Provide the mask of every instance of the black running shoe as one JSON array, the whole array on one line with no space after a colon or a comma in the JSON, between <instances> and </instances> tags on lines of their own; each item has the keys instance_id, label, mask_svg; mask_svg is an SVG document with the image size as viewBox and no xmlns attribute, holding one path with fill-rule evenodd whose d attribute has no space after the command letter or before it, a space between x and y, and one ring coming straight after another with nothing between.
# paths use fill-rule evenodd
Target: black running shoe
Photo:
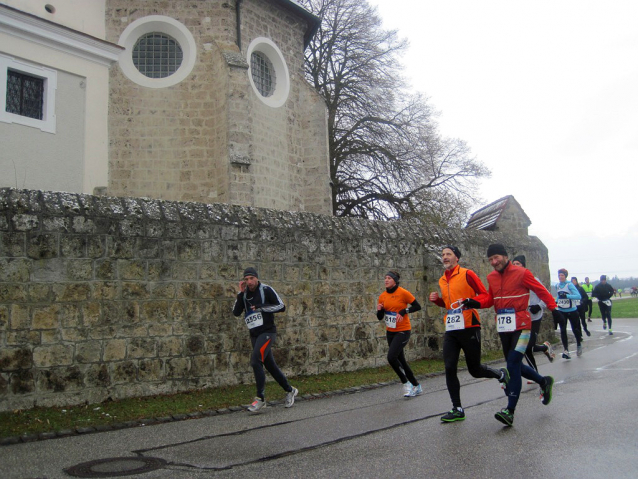
<instances>
[{"instance_id":1,"label":"black running shoe","mask_svg":"<svg viewBox=\"0 0 638 479\"><path fill-rule=\"evenodd\" d=\"M510 428L513 424L514 418L514 413L509 411L509 409L505 408L495 414L495 418Z\"/></svg>"},{"instance_id":2,"label":"black running shoe","mask_svg":"<svg viewBox=\"0 0 638 479\"><path fill-rule=\"evenodd\" d=\"M554 382L554 378L551 376L545 376L546 384L542 389L541 395L542 405L549 405L551 401L552 397L552 391Z\"/></svg>"},{"instance_id":3,"label":"black running shoe","mask_svg":"<svg viewBox=\"0 0 638 479\"><path fill-rule=\"evenodd\" d=\"M464 411L459 410L456 408L454 408L440 418L442 422L449 422L462 421L466 418L465 417Z\"/></svg>"}]
</instances>

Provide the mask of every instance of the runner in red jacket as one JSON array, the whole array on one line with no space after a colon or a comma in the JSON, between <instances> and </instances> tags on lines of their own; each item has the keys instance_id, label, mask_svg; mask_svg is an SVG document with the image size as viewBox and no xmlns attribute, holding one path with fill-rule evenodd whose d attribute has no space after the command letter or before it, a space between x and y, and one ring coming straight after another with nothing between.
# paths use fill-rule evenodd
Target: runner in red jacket
<instances>
[{"instance_id":1,"label":"runner in red jacket","mask_svg":"<svg viewBox=\"0 0 638 479\"><path fill-rule=\"evenodd\" d=\"M487 254L490 263L494 270L487 277L489 287L488 292L462 302L466 307L487 308L494 306L498 331L510 378L505 390L508 397L508 406L496 413L495 418L507 426L512 426L516 407L522 386L521 376L534 381L542 387L542 401L544 405L550 404L554 379L550 376L542 376L522 362L531 334L531 318L528 308L530 290L535 292L556 317L561 315L553 298L542 284L537 281L529 270L512 264L509 260L505 247L501 244L493 244L488 247Z\"/></svg>"}]
</instances>

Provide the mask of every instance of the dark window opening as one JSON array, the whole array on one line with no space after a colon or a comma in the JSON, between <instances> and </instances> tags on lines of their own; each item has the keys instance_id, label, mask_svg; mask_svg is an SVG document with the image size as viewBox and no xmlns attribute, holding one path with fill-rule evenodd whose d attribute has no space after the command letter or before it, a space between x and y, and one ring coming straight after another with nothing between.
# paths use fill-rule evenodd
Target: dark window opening
<instances>
[{"instance_id":1,"label":"dark window opening","mask_svg":"<svg viewBox=\"0 0 638 479\"><path fill-rule=\"evenodd\" d=\"M7 112L40 120L43 120L44 79L28 75L14 71L8 69L7 82L6 109Z\"/></svg>"}]
</instances>

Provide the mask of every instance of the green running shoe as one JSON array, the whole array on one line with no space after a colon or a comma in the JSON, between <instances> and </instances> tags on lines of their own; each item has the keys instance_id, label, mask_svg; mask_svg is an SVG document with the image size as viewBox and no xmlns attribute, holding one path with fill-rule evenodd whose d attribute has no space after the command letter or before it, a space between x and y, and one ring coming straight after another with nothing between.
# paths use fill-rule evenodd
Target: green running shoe
<instances>
[{"instance_id":1,"label":"green running shoe","mask_svg":"<svg viewBox=\"0 0 638 479\"><path fill-rule=\"evenodd\" d=\"M554 378L551 376L545 376L546 386L542 388L541 397L542 405L546 405L550 404L552 397L552 390L554 382Z\"/></svg>"},{"instance_id":2,"label":"green running shoe","mask_svg":"<svg viewBox=\"0 0 638 479\"><path fill-rule=\"evenodd\" d=\"M513 424L514 418L514 413L509 411L509 409L505 408L495 414L495 418L510 428Z\"/></svg>"},{"instance_id":3,"label":"green running shoe","mask_svg":"<svg viewBox=\"0 0 638 479\"><path fill-rule=\"evenodd\" d=\"M462 421L465 419L465 415L463 410L460 410L456 408L454 408L440 418L442 422L449 422Z\"/></svg>"}]
</instances>

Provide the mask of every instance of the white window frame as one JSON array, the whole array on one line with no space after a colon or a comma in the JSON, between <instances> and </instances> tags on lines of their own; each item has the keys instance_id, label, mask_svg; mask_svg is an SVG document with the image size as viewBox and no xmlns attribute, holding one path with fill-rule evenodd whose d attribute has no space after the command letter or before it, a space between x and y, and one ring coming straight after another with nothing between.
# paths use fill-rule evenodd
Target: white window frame
<instances>
[{"instance_id":1,"label":"white window frame","mask_svg":"<svg viewBox=\"0 0 638 479\"><path fill-rule=\"evenodd\" d=\"M178 21L170 17L159 15L152 15L136 20L127 26L120 36L118 44L126 49L119 58L119 65L125 76L135 83L148 88L163 88L175 85L185 79L191 72L196 61L197 51L195 40L187 27ZM146 33L160 32L168 35L177 41L183 52L182 65L172 74L163 78L150 78L142 74L133 63L132 56L133 49L139 38Z\"/></svg>"},{"instance_id":2,"label":"white window frame","mask_svg":"<svg viewBox=\"0 0 638 479\"><path fill-rule=\"evenodd\" d=\"M288 98L290 89L290 80L289 71L283 55L281 51L273 41L264 37L257 37L250 44L247 51L247 61L249 68L247 73L253 90L257 96L262 102L271 107L276 108L283 106ZM271 96L265 97L261 94L254 83L252 72L250 68L251 62L251 57L253 52L259 52L266 56L270 61L274 68L275 82L274 90Z\"/></svg>"},{"instance_id":3,"label":"white window frame","mask_svg":"<svg viewBox=\"0 0 638 479\"><path fill-rule=\"evenodd\" d=\"M56 134L56 127L55 101L57 86L57 71L46 67L37 65L20 59L0 54L0 122L18 124L39 129L44 132ZM43 79L44 81L42 120L28 117L12 113L6 111L7 79L9 69L23 74Z\"/></svg>"}]
</instances>

